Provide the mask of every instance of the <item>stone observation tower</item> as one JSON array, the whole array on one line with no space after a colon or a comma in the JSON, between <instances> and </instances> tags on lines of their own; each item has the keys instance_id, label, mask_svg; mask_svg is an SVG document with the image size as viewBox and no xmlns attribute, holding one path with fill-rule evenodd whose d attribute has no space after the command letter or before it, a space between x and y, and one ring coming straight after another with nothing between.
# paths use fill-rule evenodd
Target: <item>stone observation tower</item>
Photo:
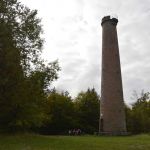
<instances>
[{"instance_id":1,"label":"stone observation tower","mask_svg":"<svg viewBox=\"0 0 150 150\"><path fill-rule=\"evenodd\" d=\"M117 32L116 26L118 22L118 19L110 16L105 16L102 20L101 24L102 26L102 68L101 89L101 96L100 117L100 134L117 135L122 135L126 134L126 126L125 117L124 104L123 97L122 80L121 73L120 60L118 43Z\"/></svg>"}]
</instances>

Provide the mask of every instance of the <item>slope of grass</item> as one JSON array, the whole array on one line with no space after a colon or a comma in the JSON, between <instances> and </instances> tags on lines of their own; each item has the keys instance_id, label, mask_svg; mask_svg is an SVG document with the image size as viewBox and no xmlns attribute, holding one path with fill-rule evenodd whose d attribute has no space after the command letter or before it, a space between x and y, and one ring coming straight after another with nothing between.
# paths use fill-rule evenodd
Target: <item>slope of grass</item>
<instances>
[{"instance_id":1,"label":"slope of grass","mask_svg":"<svg viewBox=\"0 0 150 150\"><path fill-rule=\"evenodd\" d=\"M88 136L51 136L31 135L24 135L6 136L2 136L1 134L0 139L0 150L150 150L150 135L139 135L135 136L117 137L108 137Z\"/></svg>"}]
</instances>

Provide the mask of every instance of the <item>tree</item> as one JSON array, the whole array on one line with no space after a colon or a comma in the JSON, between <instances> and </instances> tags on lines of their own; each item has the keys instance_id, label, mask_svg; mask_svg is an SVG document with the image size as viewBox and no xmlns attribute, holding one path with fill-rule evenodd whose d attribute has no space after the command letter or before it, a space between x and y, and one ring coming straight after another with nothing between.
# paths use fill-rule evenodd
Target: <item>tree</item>
<instances>
[{"instance_id":1,"label":"tree","mask_svg":"<svg viewBox=\"0 0 150 150\"><path fill-rule=\"evenodd\" d=\"M45 125L41 128L42 133L47 134L62 134L67 133L65 132L69 130L68 129L72 128L74 123L74 106L71 98L68 93L69 92L59 93L58 93L55 89L51 91L48 97L47 109L48 119L46 123L45 121Z\"/></svg>"},{"instance_id":2,"label":"tree","mask_svg":"<svg viewBox=\"0 0 150 150\"><path fill-rule=\"evenodd\" d=\"M85 92L83 92L79 93L75 100L75 105L78 123L78 127L82 129L84 132L89 133L93 133L98 131L99 121L99 115L100 109L99 111L100 106L99 102L99 97L94 88L93 89L89 89Z\"/></svg>"},{"instance_id":3,"label":"tree","mask_svg":"<svg viewBox=\"0 0 150 150\"><path fill-rule=\"evenodd\" d=\"M37 10L31 10L23 5L17 0L0 0L0 63L0 70L1 74L0 79L0 103L1 107L0 114L0 127L3 128L12 130L29 128L34 125L37 126L41 125L44 117L44 112L41 104L45 102L46 96L46 91L48 87L53 80L57 79L57 73L60 69L57 61L46 65L44 64L44 60L41 59L40 55L42 51L43 41L41 37L42 31L40 20L37 16Z\"/></svg>"},{"instance_id":4,"label":"tree","mask_svg":"<svg viewBox=\"0 0 150 150\"><path fill-rule=\"evenodd\" d=\"M145 133L150 132L150 94L149 92L145 93L142 90L140 98L139 96L138 98L137 96L137 100L136 102L132 104L132 108L127 108L126 115L127 113L127 127L129 132L136 133Z\"/></svg>"}]
</instances>

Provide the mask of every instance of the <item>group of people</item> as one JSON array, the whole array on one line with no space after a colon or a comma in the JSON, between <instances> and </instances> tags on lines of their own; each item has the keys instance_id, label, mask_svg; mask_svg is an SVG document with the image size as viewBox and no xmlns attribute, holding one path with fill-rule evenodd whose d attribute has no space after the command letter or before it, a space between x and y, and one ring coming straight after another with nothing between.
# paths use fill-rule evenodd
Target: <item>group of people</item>
<instances>
[{"instance_id":1,"label":"group of people","mask_svg":"<svg viewBox=\"0 0 150 150\"><path fill-rule=\"evenodd\" d=\"M81 133L81 129L70 129L68 132L69 135L81 135L82 131Z\"/></svg>"}]
</instances>

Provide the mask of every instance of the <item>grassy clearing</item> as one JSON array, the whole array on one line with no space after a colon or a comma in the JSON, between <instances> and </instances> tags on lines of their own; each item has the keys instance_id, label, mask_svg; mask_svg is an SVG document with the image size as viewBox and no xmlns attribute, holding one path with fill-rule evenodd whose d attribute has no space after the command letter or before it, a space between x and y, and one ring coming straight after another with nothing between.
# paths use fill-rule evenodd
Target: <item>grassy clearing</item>
<instances>
[{"instance_id":1,"label":"grassy clearing","mask_svg":"<svg viewBox=\"0 0 150 150\"><path fill-rule=\"evenodd\" d=\"M150 135L139 135L135 136L117 137L108 137L88 136L51 136L31 135L27 135L3 136L1 134L0 139L0 150L150 150Z\"/></svg>"}]
</instances>

